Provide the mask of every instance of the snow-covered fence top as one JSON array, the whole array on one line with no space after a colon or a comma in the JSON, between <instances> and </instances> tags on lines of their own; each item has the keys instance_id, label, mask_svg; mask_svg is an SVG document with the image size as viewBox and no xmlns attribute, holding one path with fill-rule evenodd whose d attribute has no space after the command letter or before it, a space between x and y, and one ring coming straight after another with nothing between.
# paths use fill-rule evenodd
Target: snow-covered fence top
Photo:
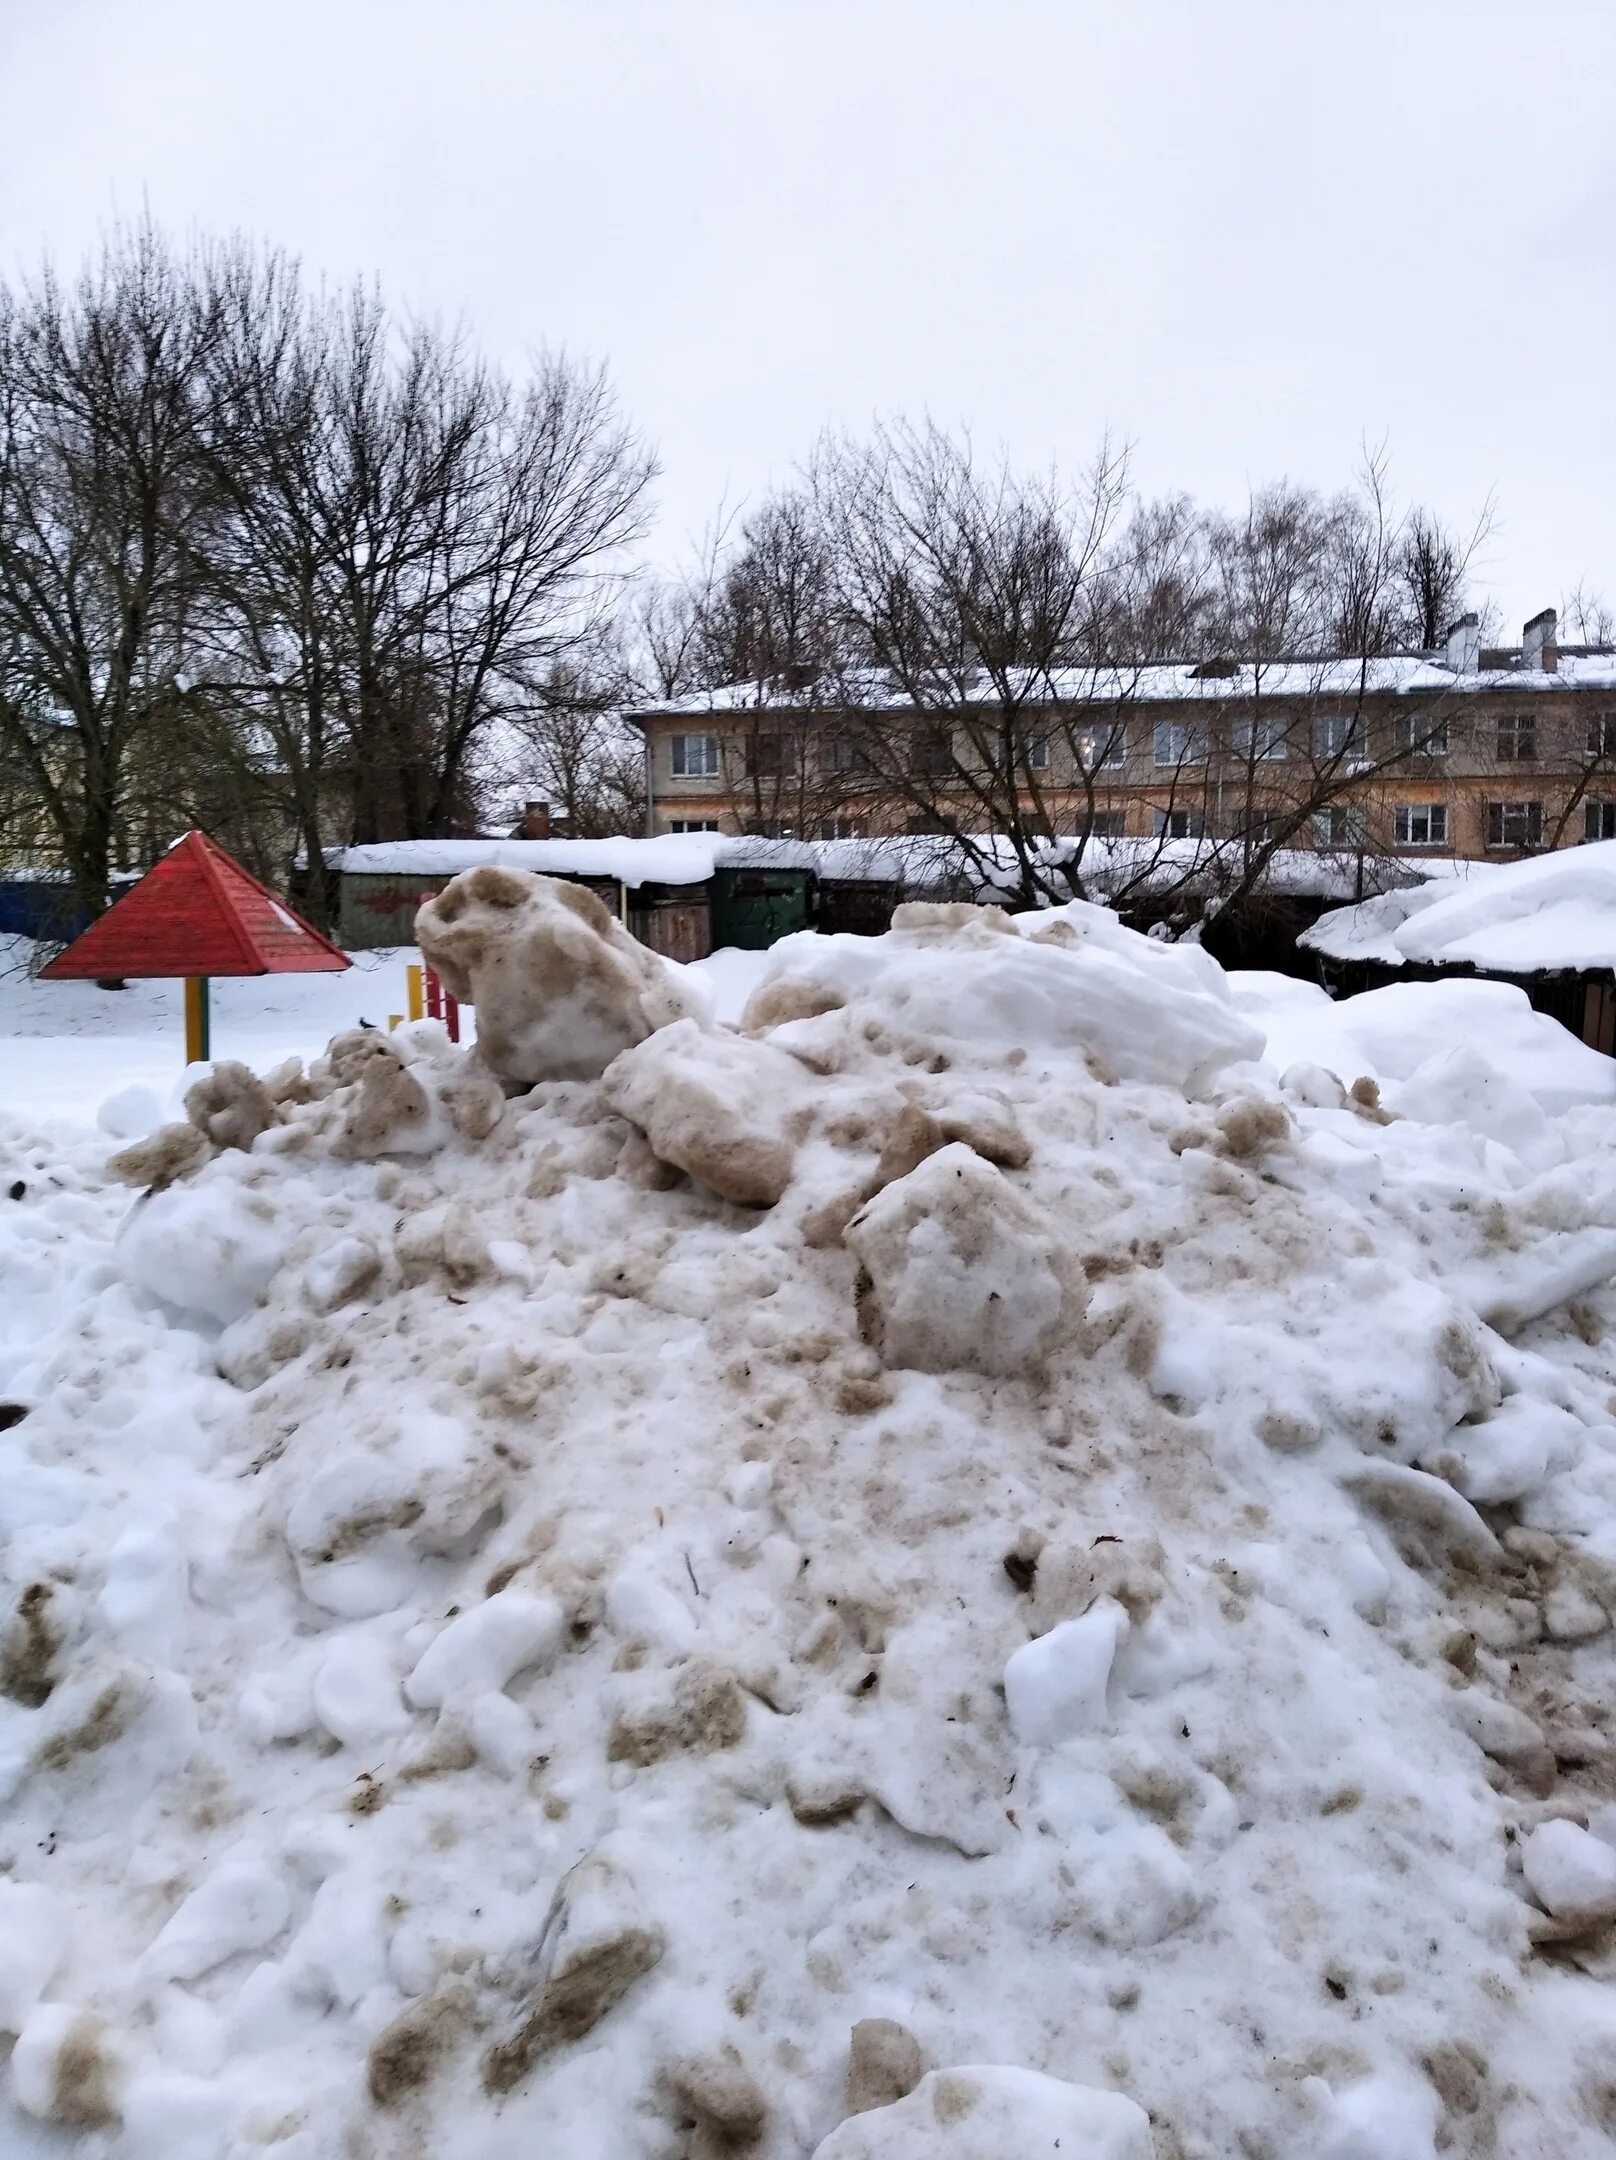
<instances>
[{"instance_id":1,"label":"snow-covered fence top","mask_svg":"<svg viewBox=\"0 0 1616 2160\"><path fill-rule=\"evenodd\" d=\"M1616 841L1579 846L1510 864L1462 863L1449 866L1449 875L1328 913L1301 937L1301 944L1329 958L1398 967L1411 963L1472 967L1483 972L1509 975L1616 970Z\"/></svg>"}]
</instances>

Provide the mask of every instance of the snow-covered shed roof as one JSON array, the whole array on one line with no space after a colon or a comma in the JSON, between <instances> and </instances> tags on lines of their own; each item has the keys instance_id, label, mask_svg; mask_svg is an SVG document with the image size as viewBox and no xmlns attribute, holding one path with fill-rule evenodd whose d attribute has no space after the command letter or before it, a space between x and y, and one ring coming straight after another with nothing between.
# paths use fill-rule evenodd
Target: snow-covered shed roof
<instances>
[{"instance_id":1,"label":"snow-covered shed roof","mask_svg":"<svg viewBox=\"0 0 1616 2160\"><path fill-rule=\"evenodd\" d=\"M432 840L385 842L329 851L330 866L348 874L438 877L489 864L566 877L613 879L632 889L644 884L694 885L708 881L718 869L741 867L803 868L827 877L903 880L936 861L941 842L903 838L813 842L701 833L585 840Z\"/></svg>"},{"instance_id":2,"label":"snow-covered shed roof","mask_svg":"<svg viewBox=\"0 0 1616 2160\"><path fill-rule=\"evenodd\" d=\"M1299 942L1327 957L1397 967L1410 963L1474 967L1481 972L1512 975L1616 969L1616 840L1572 847L1511 864L1455 863L1447 876L1326 914Z\"/></svg>"},{"instance_id":3,"label":"snow-covered shed roof","mask_svg":"<svg viewBox=\"0 0 1616 2160\"><path fill-rule=\"evenodd\" d=\"M443 840L386 842L330 851L330 866L346 874L443 878L487 863L558 876L613 879L632 890L644 884L697 885L726 868L806 868L827 879L890 881L913 890L975 888L985 897L1014 890L1020 883L1020 859L1009 840L981 835L965 842L945 836L909 835L836 841L781 840L707 833L596 840ZM1157 890L1210 898L1228 889L1243 866L1239 847L1226 841L1129 838L1113 841L1067 837L1036 844L1030 852L1037 863L1053 868L1081 857L1084 884L1097 893L1141 896ZM1392 859L1361 858L1353 851L1296 850L1274 852L1258 881L1265 893L1335 899L1423 874L1427 868Z\"/></svg>"}]
</instances>

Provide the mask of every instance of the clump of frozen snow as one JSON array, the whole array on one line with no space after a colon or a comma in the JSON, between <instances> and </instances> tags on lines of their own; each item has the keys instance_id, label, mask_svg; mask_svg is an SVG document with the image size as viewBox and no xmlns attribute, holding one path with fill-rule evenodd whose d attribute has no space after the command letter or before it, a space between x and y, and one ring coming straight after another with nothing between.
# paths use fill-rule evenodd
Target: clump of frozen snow
<instances>
[{"instance_id":1,"label":"clump of frozen snow","mask_svg":"<svg viewBox=\"0 0 1616 2160\"><path fill-rule=\"evenodd\" d=\"M817 2147L813 2160L997 2160L1069 2151L1080 2160L1156 2160L1148 2121L1142 2109L1121 2095L1079 2086L1022 2069L998 2066L968 2065L930 2073L909 2097L889 2107L852 2118Z\"/></svg>"},{"instance_id":2,"label":"clump of frozen snow","mask_svg":"<svg viewBox=\"0 0 1616 2160\"><path fill-rule=\"evenodd\" d=\"M811 1090L802 1066L782 1049L734 1035L714 1035L689 1018L666 1027L615 1060L605 1077L604 1096L610 1105L644 1132L654 1153L724 1198L742 1206L772 1206L784 1193L793 1175L796 1148L811 1118Z\"/></svg>"},{"instance_id":3,"label":"clump of frozen snow","mask_svg":"<svg viewBox=\"0 0 1616 2160\"><path fill-rule=\"evenodd\" d=\"M920 1166L887 1186L850 1222L844 1237L868 1279L867 1310L872 1335L886 1364L931 1371L965 1368L1000 1377L1037 1376L1060 1345L1069 1340L1083 1306L1083 1289L1055 1227L992 1166L961 1141L930 1154Z\"/></svg>"},{"instance_id":4,"label":"clump of frozen snow","mask_svg":"<svg viewBox=\"0 0 1616 2160\"><path fill-rule=\"evenodd\" d=\"M518 870L487 866L460 874L418 912L416 928L420 949L451 995L478 1008L478 1041L487 1063L503 1080L528 1085L546 1079L595 1077L621 1051L677 1018L705 1015L706 1001L689 978L634 939L596 896L581 887Z\"/></svg>"}]
</instances>

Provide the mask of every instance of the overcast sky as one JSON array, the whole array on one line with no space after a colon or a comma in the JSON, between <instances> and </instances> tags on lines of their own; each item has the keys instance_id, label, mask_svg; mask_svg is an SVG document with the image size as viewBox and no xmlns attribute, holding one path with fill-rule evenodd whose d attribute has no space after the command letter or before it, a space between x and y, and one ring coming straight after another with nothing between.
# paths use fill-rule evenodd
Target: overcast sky
<instances>
[{"instance_id":1,"label":"overcast sky","mask_svg":"<svg viewBox=\"0 0 1616 2160\"><path fill-rule=\"evenodd\" d=\"M1269 476L1342 484L1366 439L1388 439L1398 491L1468 521L1495 487L1501 516L1487 568L1509 628L1586 577L1616 601L1616 4L1200 0L386 0L0 0L0 268L78 255L111 220L149 205L161 222L273 235L325 274L375 270L398 301L465 322L507 361L546 341L603 357L663 459L657 554L675 560L726 494L734 504L787 474L823 424L924 409L1028 460L1082 461L1105 426L1134 443L1139 481L1229 503Z\"/></svg>"}]
</instances>

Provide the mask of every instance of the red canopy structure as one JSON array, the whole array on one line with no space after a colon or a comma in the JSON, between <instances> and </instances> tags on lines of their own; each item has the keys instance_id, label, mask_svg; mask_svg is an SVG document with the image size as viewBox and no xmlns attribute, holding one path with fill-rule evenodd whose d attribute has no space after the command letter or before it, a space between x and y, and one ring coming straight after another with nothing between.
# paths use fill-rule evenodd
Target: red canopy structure
<instances>
[{"instance_id":1,"label":"red canopy structure","mask_svg":"<svg viewBox=\"0 0 1616 2160\"><path fill-rule=\"evenodd\" d=\"M347 955L298 916L201 831L192 830L129 891L41 971L42 980L186 977L188 1052L194 1057L207 1057L207 977L341 971L352 965Z\"/></svg>"},{"instance_id":2,"label":"red canopy structure","mask_svg":"<svg viewBox=\"0 0 1616 2160\"><path fill-rule=\"evenodd\" d=\"M40 974L45 980L259 975L288 972L337 972L351 965L348 956L300 918L203 833L193 830Z\"/></svg>"}]
</instances>

